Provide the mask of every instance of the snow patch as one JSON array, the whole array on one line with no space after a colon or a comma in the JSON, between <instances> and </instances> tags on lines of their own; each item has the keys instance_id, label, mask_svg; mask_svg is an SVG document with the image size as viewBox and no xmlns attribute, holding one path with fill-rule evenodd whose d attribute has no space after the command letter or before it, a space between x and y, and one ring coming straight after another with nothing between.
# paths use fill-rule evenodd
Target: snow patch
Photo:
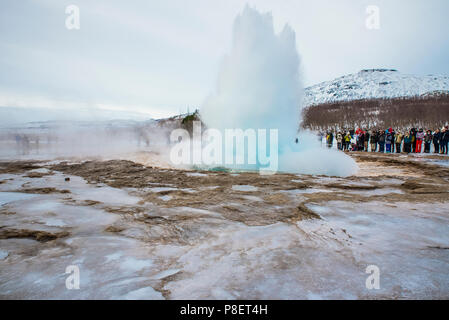
<instances>
[{"instance_id":1,"label":"snow patch","mask_svg":"<svg viewBox=\"0 0 449 320\"><path fill-rule=\"evenodd\" d=\"M236 191L249 192L255 192L259 189L257 187L249 185L233 185L232 188L232 190Z\"/></svg>"},{"instance_id":2,"label":"snow patch","mask_svg":"<svg viewBox=\"0 0 449 320\"><path fill-rule=\"evenodd\" d=\"M123 297L124 300L160 300L164 299L161 293L156 291L151 287L145 287L130 292L124 296Z\"/></svg>"}]
</instances>

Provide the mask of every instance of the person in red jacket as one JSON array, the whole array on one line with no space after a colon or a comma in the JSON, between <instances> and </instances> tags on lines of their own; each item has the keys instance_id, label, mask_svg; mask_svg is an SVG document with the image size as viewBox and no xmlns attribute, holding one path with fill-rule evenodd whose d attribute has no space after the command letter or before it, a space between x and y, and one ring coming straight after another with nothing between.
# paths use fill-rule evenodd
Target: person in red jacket
<instances>
[{"instance_id":1,"label":"person in red jacket","mask_svg":"<svg viewBox=\"0 0 449 320\"><path fill-rule=\"evenodd\" d=\"M421 127L416 135L416 153L421 153L421 150L423 141L425 134L422 128Z\"/></svg>"}]
</instances>

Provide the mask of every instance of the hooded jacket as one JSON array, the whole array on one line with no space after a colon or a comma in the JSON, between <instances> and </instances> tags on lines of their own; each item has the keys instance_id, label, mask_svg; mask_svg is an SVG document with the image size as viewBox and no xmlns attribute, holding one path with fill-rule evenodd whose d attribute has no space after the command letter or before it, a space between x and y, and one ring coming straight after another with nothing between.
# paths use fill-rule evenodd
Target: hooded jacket
<instances>
[{"instance_id":1,"label":"hooded jacket","mask_svg":"<svg viewBox=\"0 0 449 320\"><path fill-rule=\"evenodd\" d=\"M344 136L344 141L348 143L350 142L352 138L350 134L349 133Z\"/></svg>"},{"instance_id":2,"label":"hooded jacket","mask_svg":"<svg viewBox=\"0 0 449 320\"><path fill-rule=\"evenodd\" d=\"M395 142L396 144L400 144L401 143L403 139L403 135L401 133L397 133L395 136Z\"/></svg>"},{"instance_id":3,"label":"hooded jacket","mask_svg":"<svg viewBox=\"0 0 449 320\"><path fill-rule=\"evenodd\" d=\"M365 142L369 142L370 136L370 134L367 130L364 135L364 140Z\"/></svg>"},{"instance_id":4,"label":"hooded jacket","mask_svg":"<svg viewBox=\"0 0 449 320\"><path fill-rule=\"evenodd\" d=\"M404 137L404 144L411 144L412 142L412 137L411 135L407 135L405 136Z\"/></svg>"},{"instance_id":5,"label":"hooded jacket","mask_svg":"<svg viewBox=\"0 0 449 320\"><path fill-rule=\"evenodd\" d=\"M338 133L336 137L338 143L342 143L343 137L341 133Z\"/></svg>"},{"instance_id":6,"label":"hooded jacket","mask_svg":"<svg viewBox=\"0 0 449 320\"><path fill-rule=\"evenodd\" d=\"M449 132L447 129L443 134L442 132L441 140L440 140L442 144L448 143L449 141Z\"/></svg>"},{"instance_id":7,"label":"hooded jacket","mask_svg":"<svg viewBox=\"0 0 449 320\"><path fill-rule=\"evenodd\" d=\"M387 133L385 140L386 140L386 144L391 144L393 141L393 137L392 133L388 132L390 133Z\"/></svg>"},{"instance_id":8,"label":"hooded jacket","mask_svg":"<svg viewBox=\"0 0 449 320\"><path fill-rule=\"evenodd\" d=\"M433 143L435 144L439 144L440 142L441 136L441 132L436 133L436 131L433 136Z\"/></svg>"}]
</instances>

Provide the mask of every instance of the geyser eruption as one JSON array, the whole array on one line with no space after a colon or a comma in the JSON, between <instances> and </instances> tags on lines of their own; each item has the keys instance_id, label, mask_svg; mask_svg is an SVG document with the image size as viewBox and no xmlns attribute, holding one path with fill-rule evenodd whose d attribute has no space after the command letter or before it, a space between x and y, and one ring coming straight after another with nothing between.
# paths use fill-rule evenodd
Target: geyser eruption
<instances>
[{"instance_id":1,"label":"geyser eruption","mask_svg":"<svg viewBox=\"0 0 449 320\"><path fill-rule=\"evenodd\" d=\"M233 27L233 41L231 51L224 59L219 73L216 92L207 99L201 109L201 118L207 126L223 132L227 129L255 129L278 130L278 139L279 171L312 174L320 174L346 176L353 173L358 169L353 159L341 152L323 149L316 136L302 132L296 142L301 116L302 85L299 72L300 60L296 47L295 32L287 24L279 34L275 34L271 13L262 14L247 5L242 14L236 17ZM244 165L239 168L249 168Z\"/></svg>"}]
</instances>

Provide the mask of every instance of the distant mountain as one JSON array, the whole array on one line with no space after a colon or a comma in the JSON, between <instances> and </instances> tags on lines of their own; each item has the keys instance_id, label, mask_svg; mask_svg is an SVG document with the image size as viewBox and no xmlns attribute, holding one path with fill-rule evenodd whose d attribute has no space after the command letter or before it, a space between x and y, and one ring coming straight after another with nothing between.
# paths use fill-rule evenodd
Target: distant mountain
<instances>
[{"instance_id":1,"label":"distant mountain","mask_svg":"<svg viewBox=\"0 0 449 320\"><path fill-rule=\"evenodd\" d=\"M118 126L132 126L138 123L151 121L149 116L145 114L116 110L105 110L93 108L89 109L85 108L58 109L37 107L14 107L0 106L0 128L25 127L54 127L71 125L76 126Z\"/></svg>"},{"instance_id":2,"label":"distant mountain","mask_svg":"<svg viewBox=\"0 0 449 320\"><path fill-rule=\"evenodd\" d=\"M305 89L304 104L305 107L309 106L335 102L368 99L391 98L422 96L449 95L449 77L432 75L423 76L402 74L396 70L392 69L366 69L354 74L345 75L332 81L325 82L309 87Z\"/></svg>"}]
</instances>

